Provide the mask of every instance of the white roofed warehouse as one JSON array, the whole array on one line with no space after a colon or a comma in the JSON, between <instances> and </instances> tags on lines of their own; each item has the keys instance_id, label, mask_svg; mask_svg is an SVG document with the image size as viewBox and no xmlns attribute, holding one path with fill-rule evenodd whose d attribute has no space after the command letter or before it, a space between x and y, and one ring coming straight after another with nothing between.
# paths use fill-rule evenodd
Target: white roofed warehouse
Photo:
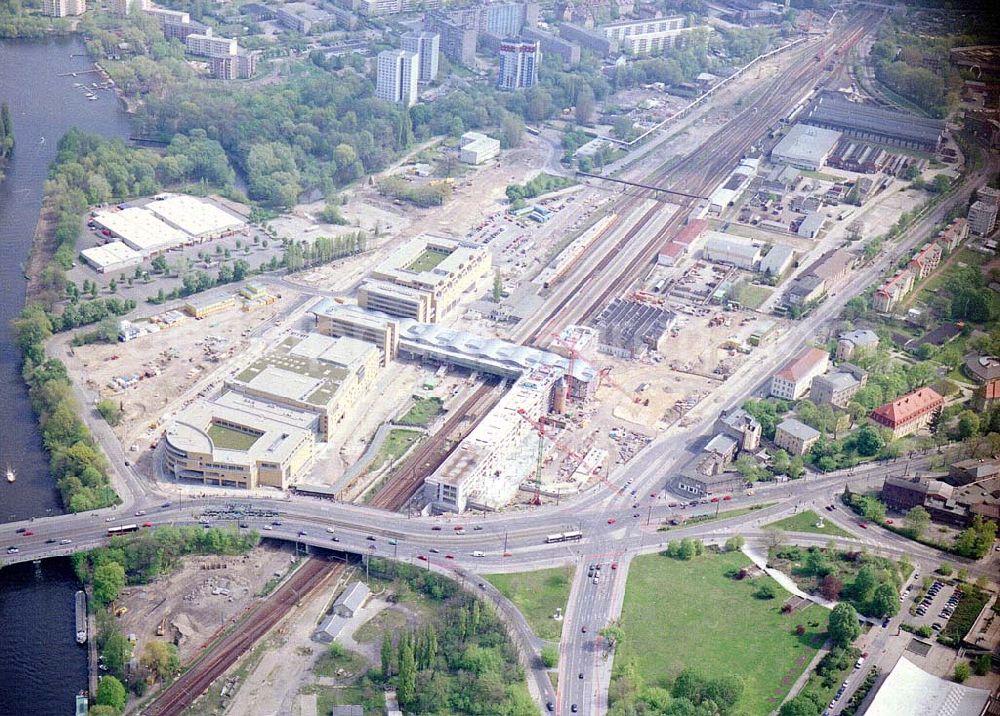
<instances>
[{"instance_id":1,"label":"white roofed warehouse","mask_svg":"<svg viewBox=\"0 0 1000 716\"><path fill-rule=\"evenodd\" d=\"M817 170L822 167L840 139L841 133L835 130L801 124L795 124L773 149L771 153L772 161L807 170Z\"/></svg>"},{"instance_id":2,"label":"white roofed warehouse","mask_svg":"<svg viewBox=\"0 0 1000 716\"><path fill-rule=\"evenodd\" d=\"M92 267L99 273L109 273L133 267L142 263L143 255L121 241L113 241L106 244L84 249L81 253L82 260Z\"/></svg>"},{"instance_id":3,"label":"white roofed warehouse","mask_svg":"<svg viewBox=\"0 0 1000 716\"><path fill-rule=\"evenodd\" d=\"M224 210L211 201L187 195L159 195L144 207L163 221L196 239L203 240L218 238L238 232L246 228L246 221Z\"/></svg>"},{"instance_id":4,"label":"white roofed warehouse","mask_svg":"<svg viewBox=\"0 0 1000 716\"><path fill-rule=\"evenodd\" d=\"M121 240L130 248L140 253L144 258L157 255L175 247L183 245L191 239L187 234L162 220L152 213L141 207L129 207L120 210L98 211L94 213L92 220L99 228Z\"/></svg>"}]
</instances>

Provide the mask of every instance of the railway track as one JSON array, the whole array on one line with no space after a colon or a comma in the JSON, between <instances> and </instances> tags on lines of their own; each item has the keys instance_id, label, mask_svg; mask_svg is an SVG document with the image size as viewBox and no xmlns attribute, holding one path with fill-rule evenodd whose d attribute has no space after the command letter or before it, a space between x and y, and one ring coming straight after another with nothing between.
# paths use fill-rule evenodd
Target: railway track
<instances>
[{"instance_id":1,"label":"railway track","mask_svg":"<svg viewBox=\"0 0 1000 716\"><path fill-rule=\"evenodd\" d=\"M190 706L213 682L227 670L283 617L290 608L317 588L339 574L345 568L343 564L332 564L323 560L313 558L308 561L281 587L244 617L233 632L226 636L161 693L154 701L143 710L144 716L177 716Z\"/></svg>"},{"instance_id":2,"label":"railway track","mask_svg":"<svg viewBox=\"0 0 1000 716\"><path fill-rule=\"evenodd\" d=\"M682 189L687 193L706 194L723 180L730 169L761 135L787 111L788 97L802 91L816 74L817 63L808 61L793 66L774 81L763 98L718 130L703 146L717 148L689 158L667 177L651 180L650 184L662 189ZM687 199L679 203L679 208L667 222L599 292L587 291L589 287L602 285L601 276L659 211L659 206L652 207L631 227L577 283L578 291L567 291L545 319L524 339L524 343L541 346L562 327L571 306L580 314L579 320L592 319L614 295L622 293L634 280L642 268L650 266L659 246L683 226L694 200ZM832 50L840 67L851 48L865 35L865 17L843 30L848 39L824 43L824 53ZM642 191L618 210L623 215L651 192ZM807 48L801 54L808 58L814 50ZM732 124L737 121L743 122L734 129Z\"/></svg>"},{"instance_id":3,"label":"railway track","mask_svg":"<svg viewBox=\"0 0 1000 716\"><path fill-rule=\"evenodd\" d=\"M486 383L480 386L448 419L441 429L419 445L396 471L398 476L383 486L369 504L373 507L394 511L401 509L422 486L425 478L437 468L458 444L459 440L453 440L449 446L445 443L464 423L470 423L464 433L470 432L499 400L502 395L493 384Z\"/></svg>"}]
</instances>

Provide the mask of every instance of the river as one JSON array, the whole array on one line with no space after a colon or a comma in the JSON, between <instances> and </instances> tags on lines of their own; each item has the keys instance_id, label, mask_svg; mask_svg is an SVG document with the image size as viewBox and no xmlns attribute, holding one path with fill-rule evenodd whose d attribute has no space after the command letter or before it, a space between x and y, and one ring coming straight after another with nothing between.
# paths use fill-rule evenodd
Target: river
<instances>
[{"instance_id":1,"label":"river","mask_svg":"<svg viewBox=\"0 0 1000 716\"><path fill-rule=\"evenodd\" d=\"M19 371L19 354L10 325L23 306L25 286L23 270L38 218L45 178L56 153L58 140L71 126L107 136L129 136L128 118L111 91L97 91L98 100L90 101L76 84L98 82L97 74L59 77L61 73L82 72L93 68L78 37L33 41L0 41L0 100L10 104L16 140L15 154L6 167L7 179L0 184L0 469L9 464L18 472L15 484L0 481L0 523L61 512L60 499L48 471L36 424ZM26 716L60 716L73 713L74 694L86 686L86 650L76 645L73 623L74 593L78 587L67 560L50 560L36 568L31 563L0 571L0 709L0 714L22 714Z\"/></svg>"}]
</instances>

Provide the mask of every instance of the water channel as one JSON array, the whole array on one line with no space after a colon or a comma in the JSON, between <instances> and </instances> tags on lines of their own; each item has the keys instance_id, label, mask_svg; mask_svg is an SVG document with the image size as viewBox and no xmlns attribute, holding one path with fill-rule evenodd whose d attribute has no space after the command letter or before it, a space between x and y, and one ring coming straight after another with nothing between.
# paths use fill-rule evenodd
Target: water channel
<instances>
[{"instance_id":1,"label":"water channel","mask_svg":"<svg viewBox=\"0 0 1000 716\"><path fill-rule=\"evenodd\" d=\"M97 74L85 74L93 68L78 37L31 41L0 41L0 99L10 105L16 140L15 154L6 167L7 180L0 182L0 469L10 464L18 475L15 483L0 482L0 523L60 513L60 500L48 470L36 424L20 374L19 355L10 324L24 306L24 268L39 215L44 182L61 136L73 126L107 136L128 137L128 117L111 91L93 90L97 100L88 100L85 87L101 80ZM0 714L20 714L26 716L60 716L73 713L74 694L86 687L86 651L75 643L73 614L74 594L78 587L68 560L48 560L41 565L25 564L0 570Z\"/></svg>"}]
</instances>

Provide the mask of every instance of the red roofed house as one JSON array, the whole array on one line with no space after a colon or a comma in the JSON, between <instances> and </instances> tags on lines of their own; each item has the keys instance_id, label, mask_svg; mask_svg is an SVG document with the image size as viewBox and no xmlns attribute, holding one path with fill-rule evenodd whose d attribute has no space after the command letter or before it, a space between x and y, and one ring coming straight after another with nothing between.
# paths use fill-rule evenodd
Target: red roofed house
<instances>
[{"instance_id":1,"label":"red roofed house","mask_svg":"<svg viewBox=\"0 0 1000 716\"><path fill-rule=\"evenodd\" d=\"M810 388L813 378L824 373L827 369L829 362L829 352L807 346L794 357L784 364L780 370L772 376L769 392L771 396L787 400L797 400Z\"/></svg>"},{"instance_id":2,"label":"red roofed house","mask_svg":"<svg viewBox=\"0 0 1000 716\"><path fill-rule=\"evenodd\" d=\"M678 259L687 249L687 245L677 243L674 239L666 243L660 248L657 260L657 264L665 266L671 266L675 265Z\"/></svg>"},{"instance_id":3,"label":"red roofed house","mask_svg":"<svg viewBox=\"0 0 1000 716\"><path fill-rule=\"evenodd\" d=\"M880 286L874 294L873 305L876 311L889 312L912 288L914 283L915 275L912 271L907 269L899 272Z\"/></svg>"},{"instance_id":4,"label":"red roofed house","mask_svg":"<svg viewBox=\"0 0 1000 716\"><path fill-rule=\"evenodd\" d=\"M926 426L935 412L944 405L944 398L930 388L922 388L883 405L873 411L871 418L873 422L892 431L894 439L911 434Z\"/></svg>"},{"instance_id":5,"label":"red roofed house","mask_svg":"<svg viewBox=\"0 0 1000 716\"><path fill-rule=\"evenodd\" d=\"M673 239L673 242L687 246L694 242L700 235L707 225L707 221L703 219L691 219Z\"/></svg>"},{"instance_id":6,"label":"red roofed house","mask_svg":"<svg viewBox=\"0 0 1000 716\"><path fill-rule=\"evenodd\" d=\"M914 256L909 265L910 268L917 273L918 279L924 279L938 266L943 253L942 248L939 244L931 242L925 246Z\"/></svg>"}]
</instances>

